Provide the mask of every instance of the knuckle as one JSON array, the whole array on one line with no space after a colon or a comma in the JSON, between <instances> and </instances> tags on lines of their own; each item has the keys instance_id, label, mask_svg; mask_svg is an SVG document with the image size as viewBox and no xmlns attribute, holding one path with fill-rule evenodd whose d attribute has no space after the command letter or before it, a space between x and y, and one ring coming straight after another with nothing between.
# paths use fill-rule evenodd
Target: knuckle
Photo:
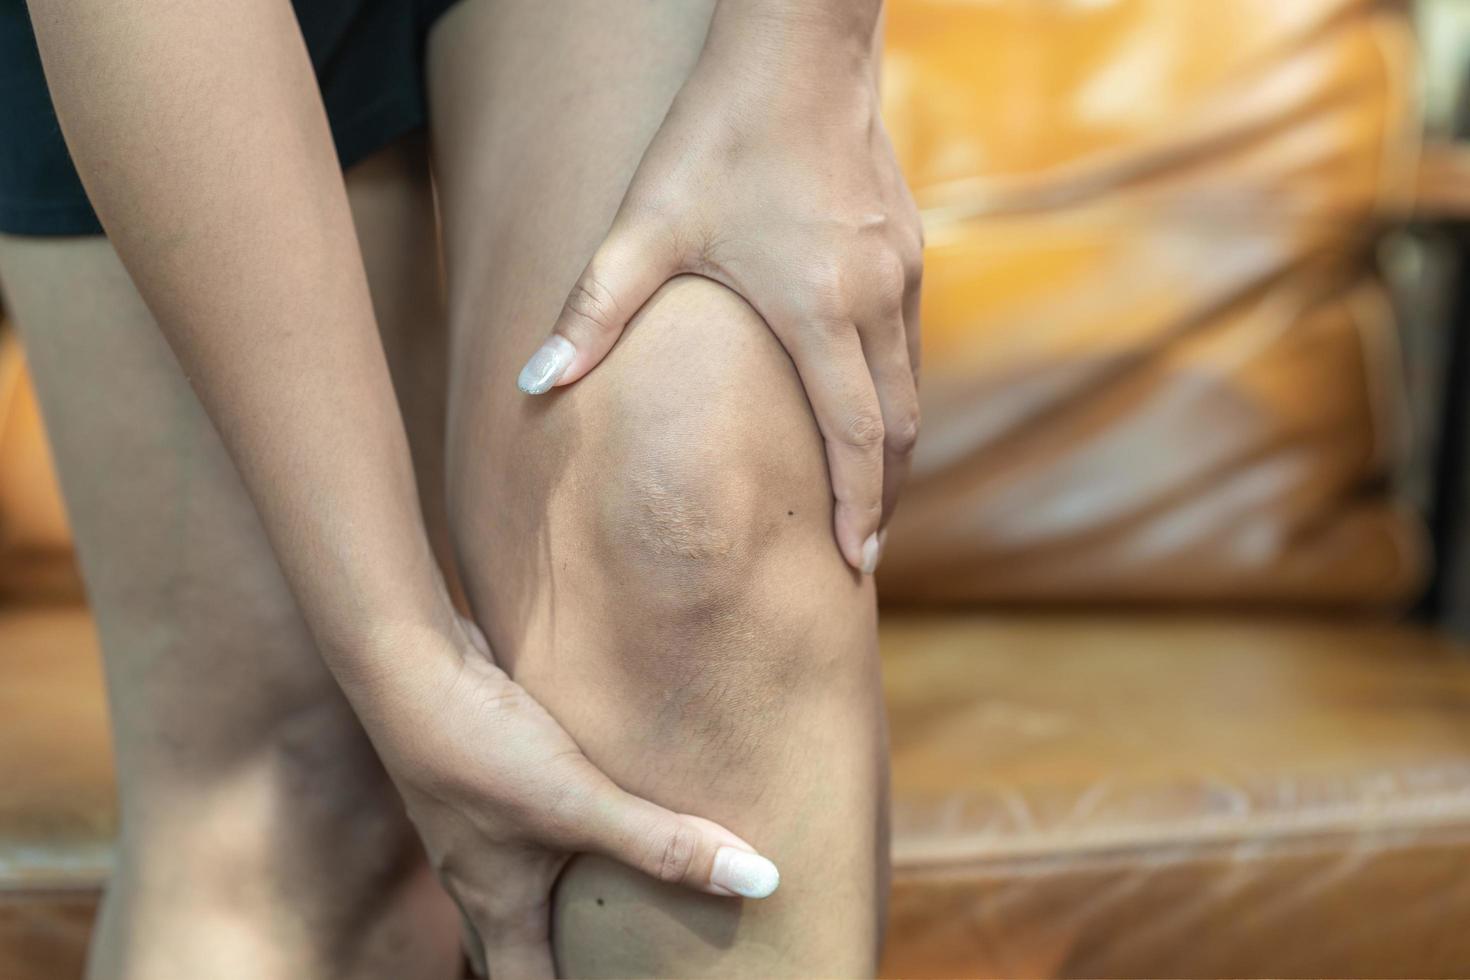
<instances>
[{"instance_id":1,"label":"knuckle","mask_svg":"<svg viewBox=\"0 0 1470 980\"><path fill-rule=\"evenodd\" d=\"M698 847L699 835L694 829L683 824L677 824L664 841L656 860L656 876L662 881L676 883L686 880L690 874Z\"/></svg>"},{"instance_id":2,"label":"knuckle","mask_svg":"<svg viewBox=\"0 0 1470 980\"><path fill-rule=\"evenodd\" d=\"M612 293L598 276L590 272L577 281L567 299L566 308L573 316L592 325L599 330L610 332L618 327L616 303Z\"/></svg>"},{"instance_id":3,"label":"knuckle","mask_svg":"<svg viewBox=\"0 0 1470 980\"><path fill-rule=\"evenodd\" d=\"M918 440L920 429L920 416L916 410L902 414L894 423L887 426L886 433L886 445L892 451L901 455L911 455Z\"/></svg>"},{"instance_id":4,"label":"knuckle","mask_svg":"<svg viewBox=\"0 0 1470 980\"><path fill-rule=\"evenodd\" d=\"M874 449L882 445L885 437L885 428L881 418L878 414L864 412L854 415L847 421L844 431L844 439L849 445L866 450Z\"/></svg>"}]
</instances>

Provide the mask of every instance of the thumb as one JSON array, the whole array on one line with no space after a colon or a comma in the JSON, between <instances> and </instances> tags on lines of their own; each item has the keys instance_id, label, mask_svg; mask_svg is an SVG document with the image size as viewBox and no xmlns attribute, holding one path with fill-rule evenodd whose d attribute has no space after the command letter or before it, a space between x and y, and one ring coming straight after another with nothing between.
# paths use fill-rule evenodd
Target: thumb
<instances>
[{"instance_id":1,"label":"thumb","mask_svg":"<svg viewBox=\"0 0 1470 980\"><path fill-rule=\"evenodd\" d=\"M585 849L631 866L659 880L711 894L758 899L772 895L779 883L779 873L775 864L755 851L747 842L712 821L689 815L679 814L610 786L602 808L602 816Z\"/></svg>"},{"instance_id":2,"label":"thumb","mask_svg":"<svg viewBox=\"0 0 1470 980\"><path fill-rule=\"evenodd\" d=\"M580 379L606 356L638 310L675 273L668 248L658 245L652 235L636 232L615 222L607 237L587 265L569 295L551 333L519 373L517 384L521 391L535 395Z\"/></svg>"}]
</instances>

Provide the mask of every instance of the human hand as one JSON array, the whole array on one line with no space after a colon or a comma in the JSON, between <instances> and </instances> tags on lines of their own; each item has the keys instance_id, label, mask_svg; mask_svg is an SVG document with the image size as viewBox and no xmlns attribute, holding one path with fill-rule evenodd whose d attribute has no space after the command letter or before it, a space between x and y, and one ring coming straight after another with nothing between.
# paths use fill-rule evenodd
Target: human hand
<instances>
[{"instance_id":1,"label":"human hand","mask_svg":"<svg viewBox=\"0 0 1470 980\"><path fill-rule=\"evenodd\" d=\"M877 3L842 0L842 16L821 24L809 3L799 24L786 21L768 4L761 18L716 15L704 52L643 157L609 233L579 279L547 340L522 371L518 383L530 395L577 381L603 359L637 311L666 281L681 273L701 274L731 287L764 317L795 363L824 439L835 503L835 535L850 565L871 573L880 554L881 535L907 471L918 428L917 384L922 236L916 208L903 180L881 121L870 56ZM846 15L872 6L872 18Z\"/></svg>"},{"instance_id":2,"label":"human hand","mask_svg":"<svg viewBox=\"0 0 1470 980\"><path fill-rule=\"evenodd\" d=\"M425 656L422 648L415 650L414 669L401 672L392 701L367 712L365 723L404 800L439 877L462 911L467 950L478 972L521 980L555 976L549 937L551 891L562 868L575 852L599 853L660 879L714 895L765 898L780 881L776 868L740 838L711 821L670 811L625 792L594 766L546 710L493 663L485 638L472 623L462 622L449 657Z\"/></svg>"}]
</instances>

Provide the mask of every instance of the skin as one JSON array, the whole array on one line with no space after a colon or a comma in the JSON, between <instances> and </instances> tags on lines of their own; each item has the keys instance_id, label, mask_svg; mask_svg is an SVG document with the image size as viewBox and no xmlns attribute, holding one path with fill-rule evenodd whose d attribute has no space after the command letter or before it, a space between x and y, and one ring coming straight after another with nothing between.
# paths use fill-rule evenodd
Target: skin
<instances>
[{"instance_id":1,"label":"skin","mask_svg":"<svg viewBox=\"0 0 1470 980\"><path fill-rule=\"evenodd\" d=\"M788 24L756 2L710 8L684 2L613 13L595 2L550 5L465 1L434 30L431 82L455 356L448 403L448 525L473 611L497 653L455 611L426 526L402 420L436 416L416 379L426 361L395 355L396 400L371 294L348 205L306 59L285 3L193 12L184 5L33 2L33 15L64 132L113 243L214 425L261 523L238 531L260 552L262 530L310 636L405 804L432 866L463 912L472 954L497 975L550 976L556 962L572 974L863 973L874 968L883 866L881 708L877 694L870 581L852 573L850 540L834 547L832 489L822 477L822 426L805 405L820 402L750 301L707 279L674 279L641 309L602 368L547 404L516 394L513 374L557 312L634 181L670 123L659 121L695 80L715 92L708 39L743 36L736 13L779 31L851 29L847 17ZM293 954L335 964L360 951L349 925L287 931L260 922L290 889L275 888L219 925L235 965L261 929L290 976ZM722 896L711 879L717 848L753 849L725 826L760 844L788 873L779 897L755 905ZM98 974L143 975L169 928L106 928ZM163 884L123 881L132 908L152 889L156 924L169 920ZM238 816L279 802L257 783L227 809ZM423 889L411 921L443 921L432 889ZM441 931L408 929L427 957L442 956ZM53 361L50 404L66 399L62 359ZM412 847L402 864L407 881L427 881ZM256 884L251 861L241 860L231 879ZM203 941L195 968L220 976ZM433 449L419 453L419 474L436 472ZM178 869L209 881L211 861ZM54 321L43 300L22 318ZM85 439L71 469L85 472Z\"/></svg>"},{"instance_id":2,"label":"skin","mask_svg":"<svg viewBox=\"0 0 1470 980\"><path fill-rule=\"evenodd\" d=\"M446 977L459 973L458 916L434 876L383 766L315 648L235 467L116 254L104 238L0 237L0 281L35 378L104 655L122 815L118 859L94 937L90 974L95 978ZM347 174L348 195L394 376L408 383L442 368L444 335L438 290L428 166L422 139L387 148ZM443 403L439 409L408 413L415 454L427 463L442 455ZM432 482L443 466L425 465L421 471Z\"/></svg>"},{"instance_id":3,"label":"skin","mask_svg":"<svg viewBox=\"0 0 1470 980\"><path fill-rule=\"evenodd\" d=\"M605 233L650 140L700 55L710 5L613 5L587 2L464 4L448 13L430 38L433 146L445 223L453 362L448 456L451 524L472 609L515 675L619 784L673 809L714 818L757 845L782 868L782 889L761 903L733 903L682 894L603 860L578 859L561 878L552 926L560 969L572 976L864 975L876 967L878 901L888 845L879 822L884 760L871 579L854 573L834 543L821 435L783 346L747 302L706 277L680 276L657 291L602 364L576 384L535 399L516 391L513 380Z\"/></svg>"},{"instance_id":4,"label":"skin","mask_svg":"<svg viewBox=\"0 0 1470 980\"><path fill-rule=\"evenodd\" d=\"M641 159L607 233L574 285L553 327L551 343L571 352L554 385L571 384L592 369L617 342L629 320L664 283L679 273L695 273L729 286L763 316L797 368L822 435L835 502L834 532L851 566L871 574L881 555L881 531L896 503L918 435L919 296L923 240L918 215L881 122L873 56L880 3L875 0L793 3L788 0L728 0L717 5L702 52Z\"/></svg>"}]
</instances>

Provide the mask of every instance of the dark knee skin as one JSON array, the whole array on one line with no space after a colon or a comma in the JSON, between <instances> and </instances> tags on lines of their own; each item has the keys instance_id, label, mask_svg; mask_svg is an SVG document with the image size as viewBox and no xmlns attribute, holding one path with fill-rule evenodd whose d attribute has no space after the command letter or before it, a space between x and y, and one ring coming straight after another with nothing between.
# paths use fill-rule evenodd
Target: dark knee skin
<instances>
[{"instance_id":1,"label":"dark knee skin","mask_svg":"<svg viewBox=\"0 0 1470 980\"><path fill-rule=\"evenodd\" d=\"M472 602L498 654L572 732L588 756L627 788L673 808L723 821L781 864L784 884L772 899L749 903L687 894L598 859L574 860L559 886L554 924L560 968L569 975L744 973L860 974L874 969L881 753L871 588L845 565L832 537L830 493L821 443L792 366L765 323L733 293L701 277L683 277L666 286L640 315L604 364L577 385L540 400L504 398L479 454L458 453L452 511Z\"/></svg>"}]
</instances>

